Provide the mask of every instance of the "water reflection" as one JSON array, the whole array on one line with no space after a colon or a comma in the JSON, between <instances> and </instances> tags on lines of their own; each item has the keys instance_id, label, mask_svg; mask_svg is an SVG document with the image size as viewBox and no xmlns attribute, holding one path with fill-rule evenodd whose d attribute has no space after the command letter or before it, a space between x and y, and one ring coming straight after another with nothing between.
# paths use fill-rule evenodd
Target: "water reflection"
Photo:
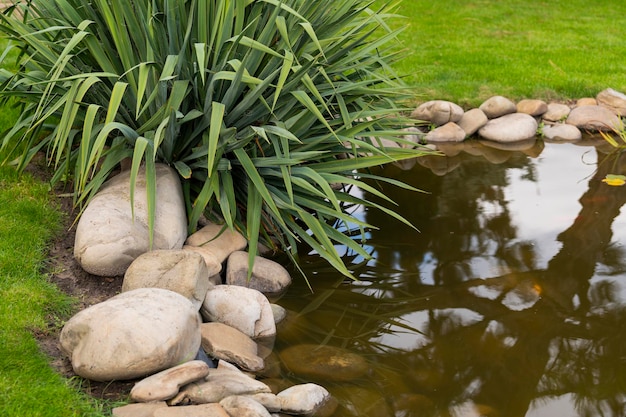
<instances>
[{"instance_id":1,"label":"water reflection","mask_svg":"<svg viewBox=\"0 0 626 417\"><path fill-rule=\"evenodd\" d=\"M314 291L312 295L304 285L294 287L279 303L298 314L300 331L283 337L282 344L317 343L347 347L366 356L372 367L368 376L348 384L366 392L375 408L357 410L346 392L346 384L325 383L344 403L335 415L420 416L626 416L626 251L626 217L619 214L626 200L626 188L610 187L600 181L609 173L626 175L626 156L612 153L604 146L538 143L520 152L495 149L473 142L461 148L444 149L448 156L420 158L413 168L385 166L384 173L430 193L422 194L389 188L384 190L400 205L395 209L419 228L418 233L372 209L362 214L368 222L382 227L372 231L370 243L376 262L352 262L360 282L348 283L313 257L304 260Z\"/></svg>"}]
</instances>

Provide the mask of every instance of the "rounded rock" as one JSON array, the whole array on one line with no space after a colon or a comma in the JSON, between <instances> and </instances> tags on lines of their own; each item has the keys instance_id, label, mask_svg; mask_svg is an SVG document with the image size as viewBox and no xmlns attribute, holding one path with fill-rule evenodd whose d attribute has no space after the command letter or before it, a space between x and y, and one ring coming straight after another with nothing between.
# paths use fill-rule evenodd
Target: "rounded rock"
<instances>
[{"instance_id":1,"label":"rounded rock","mask_svg":"<svg viewBox=\"0 0 626 417\"><path fill-rule=\"evenodd\" d=\"M589 105L574 108L570 113L566 121L567 124L570 124L582 129L593 131L608 131L621 128L621 119L612 111L608 108L596 105Z\"/></svg>"},{"instance_id":2,"label":"rounded rock","mask_svg":"<svg viewBox=\"0 0 626 417\"><path fill-rule=\"evenodd\" d=\"M517 110L516 104L507 98L502 96L493 96L482 103L479 107L489 119L497 118L511 113L515 113Z\"/></svg>"},{"instance_id":3,"label":"rounded rock","mask_svg":"<svg viewBox=\"0 0 626 417\"><path fill-rule=\"evenodd\" d=\"M460 120L463 115L463 109L456 104L448 101L440 100L432 100L420 105L411 113L411 117L415 119L428 122L433 124L436 126L440 126L450 122L456 122Z\"/></svg>"},{"instance_id":4,"label":"rounded rock","mask_svg":"<svg viewBox=\"0 0 626 417\"><path fill-rule=\"evenodd\" d=\"M522 113L513 113L491 120L483 127L479 130L479 134L482 138L499 142L512 142L526 140L531 138L536 135L538 124L536 120L530 115Z\"/></svg>"}]
</instances>

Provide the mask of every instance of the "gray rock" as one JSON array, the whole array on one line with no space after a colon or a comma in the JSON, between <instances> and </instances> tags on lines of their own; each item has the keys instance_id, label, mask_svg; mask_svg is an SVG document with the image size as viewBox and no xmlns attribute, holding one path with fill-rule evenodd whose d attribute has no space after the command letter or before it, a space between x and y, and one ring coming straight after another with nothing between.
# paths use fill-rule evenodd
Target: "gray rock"
<instances>
[{"instance_id":1,"label":"gray rock","mask_svg":"<svg viewBox=\"0 0 626 417\"><path fill-rule=\"evenodd\" d=\"M243 417L271 417L269 411L261 404L252 398L247 396L234 395L225 398L218 403L232 416Z\"/></svg>"},{"instance_id":2,"label":"gray rock","mask_svg":"<svg viewBox=\"0 0 626 417\"><path fill-rule=\"evenodd\" d=\"M154 417L232 417L221 405L214 403L212 404L204 404L190 405L175 407L160 408L155 411Z\"/></svg>"},{"instance_id":3,"label":"gray rock","mask_svg":"<svg viewBox=\"0 0 626 417\"><path fill-rule=\"evenodd\" d=\"M547 106L547 111L542 115L542 119L548 121L553 122L564 121L569 114L571 110L569 106L565 104L559 103L549 103Z\"/></svg>"},{"instance_id":4,"label":"gray rock","mask_svg":"<svg viewBox=\"0 0 626 417\"><path fill-rule=\"evenodd\" d=\"M258 371L264 368L264 362L262 358L257 355L258 348L256 343L248 336L236 329L221 323L213 322L201 324L202 348L212 357L230 362L245 370L253 372Z\"/></svg>"},{"instance_id":5,"label":"gray rock","mask_svg":"<svg viewBox=\"0 0 626 417\"><path fill-rule=\"evenodd\" d=\"M541 100L533 99L524 99L519 101L516 106L517 112L522 113L528 114L532 116L540 116L544 114L548 109L547 103Z\"/></svg>"},{"instance_id":6,"label":"gray rock","mask_svg":"<svg viewBox=\"0 0 626 417\"><path fill-rule=\"evenodd\" d=\"M115 276L123 274L134 259L150 250L145 172L142 169L137 177L134 198L135 207L133 220L130 201L130 171L125 171L107 181L85 209L78 222L75 239L74 255L84 270L92 274L102 276ZM187 235L186 213L180 181L174 170L163 164L157 164L157 189L153 249L180 249Z\"/></svg>"},{"instance_id":7,"label":"gray rock","mask_svg":"<svg viewBox=\"0 0 626 417\"><path fill-rule=\"evenodd\" d=\"M211 322L219 322L235 328L254 339L258 338L275 336L276 329L271 306L266 296L256 290L239 286L227 285L219 285L208 291L204 302L201 308L201 313L205 320Z\"/></svg>"},{"instance_id":8,"label":"gray rock","mask_svg":"<svg viewBox=\"0 0 626 417\"><path fill-rule=\"evenodd\" d=\"M466 136L465 131L454 122L449 122L442 126L438 127L431 131L427 133L425 138L426 142L430 143L449 142L460 142L464 140Z\"/></svg>"},{"instance_id":9,"label":"gray rock","mask_svg":"<svg viewBox=\"0 0 626 417\"><path fill-rule=\"evenodd\" d=\"M489 119L497 118L511 113L515 113L517 109L516 105L510 100L502 96L493 96L482 103L479 107Z\"/></svg>"},{"instance_id":10,"label":"gray rock","mask_svg":"<svg viewBox=\"0 0 626 417\"><path fill-rule=\"evenodd\" d=\"M276 324L277 325L282 322L283 318L284 320L287 315L287 312L285 308L277 304L271 304L272 312L273 312L274 320Z\"/></svg>"},{"instance_id":11,"label":"gray rock","mask_svg":"<svg viewBox=\"0 0 626 417\"><path fill-rule=\"evenodd\" d=\"M370 368L366 360L361 356L348 350L342 348L326 345L302 344L288 347L280 352L279 356L284 366L293 373L302 378L309 378L315 380L346 381L350 381L358 378L367 373Z\"/></svg>"},{"instance_id":12,"label":"gray rock","mask_svg":"<svg viewBox=\"0 0 626 417\"><path fill-rule=\"evenodd\" d=\"M522 113L514 113L499 117L491 120L479 130L479 135L486 139L501 142L512 142L524 140L531 138L536 135L538 124L536 120L530 115Z\"/></svg>"},{"instance_id":13,"label":"gray rock","mask_svg":"<svg viewBox=\"0 0 626 417\"><path fill-rule=\"evenodd\" d=\"M488 122L488 119L484 112L478 108L474 108L466 112L457 124L464 130L466 136L470 136L475 133Z\"/></svg>"},{"instance_id":14,"label":"gray rock","mask_svg":"<svg viewBox=\"0 0 626 417\"><path fill-rule=\"evenodd\" d=\"M598 105L604 106L610 109L614 112L621 117L626 116L626 95L613 89L609 88L600 92L596 97Z\"/></svg>"},{"instance_id":15,"label":"gray rock","mask_svg":"<svg viewBox=\"0 0 626 417\"><path fill-rule=\"evenodd\" d=\"M205 251L213 254L216 260L220 263L224 262L232 252L244 249L247 245L247 240L242 234L225 226L211 223L206 225L201 229L187 238L185 245L189 246L200 247Z\"/></svg>"},{"instance_id":16,"label":"gray rock","mask_svg":"<svg viewBox=\"0 0 626 417\"><path fill-rule=\"evenodd\" d=\"M200 346L200 318L197 310L189 300L179 294L167 290L155 288L142 288L120 294L108 300L90 307L78 313L69 320L62 329L60 337L61 348L70 358L74 371L82 377L98 381L123 380L144 377L193 359Z\"/></svg>"},{"instance_id":17,"label":"gray rock","mask_svg":"<svg viewBox=\"0 0 626 417\"><path fill-rule=\"evenodd\" d=\"M448 101L440 100L432 100L434 101L429 101L420 105L411 113L411 117L415 119L428 122L436 126L440 126L450 122L456 122L460 120L463 114L463 109L456 104Z\"/></svg>"},{"instance_id":18,"label":"gray rock","mask_svg":"<svg viewBox=\"0 0 626 417\"><path fill-rule=\"evenodd\" d=\"M131 390L130 395L131 400L138 402L150 402L168 400L178 394L180 387L203 378L207 376L210 368L205 362L195 360L170 368L148 377L136 383Z\"/></svg>"},{"instance_id":19,"label":"gray rock","mask_svg":"<svg viewBox=\"0 0 626 417\"><path fill-rule=\"evenodd\" d=\"M152 251L141 255L130 265L125 274L122 286L122 293L139 288L161 288L176 292L189 299L199 310L208 290L212 285L209 280L209 273L205 262L202 256L195 252L180 249L176 250L162 250Z\"/></svg>"},{"instance_id":20,"label":"gray rock","mask_svg":"<svg viewBox=\"0 0 626 417\"><path fill-rule=\"evenodd\" d=\"M582 133L576 126L568 124L556 124L552 125L547 125L543 127L542 132L544 138L548 140L563 141L577 141L582 139Z\"/></svg>"},{"instance_id":21,"label":"gray rock","mask_svg":"<svg viewBox=\"0 0 626 417\"><path fill-rule=\"evenodd\" d=\"M566 121L566 123L573 125L581 129L592 131L609 131L613 129L619 129L621 124L620 118L611 110L605 107L594 105L586 105L588 106L575 107L570 113Z\"/></svg>"},{"instance_id":22,"label":"gray rock","mask_svg":"<svg viewBox=\"0 0 626 417\"><path fill-rule=\"evenodd\" d=\"M240 371L237 370L219 369L210 369L209 373L203 381L194 382L184 387L181 391L170 403L174 405L188 401L201 404L218 402L227 397L233 395L249 395L261 393L270 393L271 391L267 385L254 379Z\"/></svg>"},{"instance_id":23,"label":"gray rock","mask_svg":"<svg viewBox=\"0 0 626 417\"><path fill-rule=\"evenodd\" d=\"M338 404L326 389L319 385L310 383L293 386L284 390L276 395L280 399L283 413L310 416L315 416L319 417L332 415L336 409Z\"/></svg>"},{"instance_id":24,"label":"gray rock","mask_svg":"<svg viewBox=\"0 0 626 417\"><path fill-rule=\"evenodd\" d=\"M166 403L162 401L158 402L146 403L128 404L120 407L112 408L112 417L153 417L157 409L165 408L166 409L168 408Z\"/></svg>"},{"instance_id":25,"label":"gray rock","mask_svg":"<svg viewBox=\"0 0 626 417\"><path fill-rule=\"evenodd\" d=\"M248 262L249 256L248 252L240 251L235 251L228 257L226 277L226 284L231 285L236 285L245 287L255 289L267 295L276 295L285 291L290 285L292 281L289 272L281 265L271 260L258 256L255 257L251 276L248 280Z\"/></svg>"}]
</instances>

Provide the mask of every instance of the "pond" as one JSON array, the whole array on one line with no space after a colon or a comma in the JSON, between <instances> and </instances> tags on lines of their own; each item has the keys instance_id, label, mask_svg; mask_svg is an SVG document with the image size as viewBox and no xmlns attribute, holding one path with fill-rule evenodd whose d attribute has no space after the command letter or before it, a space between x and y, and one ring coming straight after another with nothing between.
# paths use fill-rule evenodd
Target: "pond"
<instances>
[{"instance_id":1,"label":"pond","mask_svg":"<svg viewBox=\"0 0 626 417\"><path fill-rule=\"evenodd\" d=\"M301 260L312 289L300 278L278 302L292 313L276 343L276 351L298 344L341 347L360 356L369 365L366 373L350 379L320 377L314 381L326 387L341 403L334 416L447 416L464 417L625 416L626 408L626 214L620 211L626 201L626 187L613 187L601 182L606 174L626 174L626 159L598 138L587 138L578 144L537 142L523 151L496 150L474 140L442 149L449 156L420 158L401 167L391 164L380 171L426 192L420 193L384 186L385 193L398 203L396 210L418 228L418 232L374 209L357 213L379 229L368 232L373 259L369 263L348 254L344 257L359 281L345 280L312 253ZM297 382L310 381L312 376L283 371L283 376Z\"/></svg>"}]
</instances>

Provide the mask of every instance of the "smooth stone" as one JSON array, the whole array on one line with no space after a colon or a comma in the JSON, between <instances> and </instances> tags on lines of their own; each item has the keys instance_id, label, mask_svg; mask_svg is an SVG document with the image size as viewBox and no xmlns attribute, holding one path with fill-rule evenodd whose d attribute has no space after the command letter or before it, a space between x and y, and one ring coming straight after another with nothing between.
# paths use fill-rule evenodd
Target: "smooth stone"
<instances>
[{"instance_id":1,"label":"smooth stone","mask_svg":"<svg viewBox=\"0 0 626 417\"><path fill-rule=\"evenodd\" d=\"M609 131L615 129L619 129L621 124L621 119L611 110L605 107L594 105L589 105L587 106L577 107L572 110L567 118L566 123L573 125L581 129L593 131Z\"/></svg>"},{"instance_id":2,"label":"smooth stone","mask_svg":"<svg viewBox=\"0 0 626 417\"><path fill-rule=\"evenodd\" d=\"M600 92L596 97L597 102L599 105L607 107L613 111L619 116L622 117L626 115L626 95L611 88L609 88Z\"/></svg>"},{"instance_id":3,"label":"smooth stone","mask_svg":"<svg viewBox=\"0 0 626 417\"><path fill-rule=\"evenodd\" d=\"M588 106L590 105L594 106L598 104L596 98L586 97L585 98L581 98L577 100L576 105L576 107Z\"/></svg>"},{"instance_id":4,"label":"smooth stone","mask_svg":"<svg viewBox=\"0 0 626 417\"><path fill-rule=\"evenodd\" d=\"M214 285L222 285L222 278L220 274L222 270L222 263L216 256L209 248L191 246L187 245L183 245L182 250L196 253L202 256L208 271L209 281L211 283Z\"/></svg>"},{"instance_id":5,"label":"smooth stone","mask_svg":"<svg viewBox=\"0 0 626 417\"><path fill-rule=\"evenodd\" d=\"M505 115L516 112L517 110L516 104L507 98L502 96L493 96L482 103L478 108L490 119L498 118Z\"/></svg>"},{"instance_id":6,"label":"smooth stone","mask_svg":"<svg viewBox=\"0 0 626 417\"><path fill-rule=\"evenodd\" d=\"M471 136L475 133L488 122L488 118L483 111L477 108L466 111L463 116L457 123L460 128L464 131L466 136Z\"/></svg>"},{"instance_id":7,"label":"smooth stone","mask_svg":"<svg viewBox=\"0 0 626 417\"><path fill-rule=\"evenodd\" d=\"M219 285L208 291L200 311L204 319L209 322L219 322L235 328L253 339L276 336L276 327L271 306L266 296L256 290L239 286L229 285Z\"/></svg>"},{"instance_id":8,"label":"smooth stone","mask_svg":"<svg viewBox=\"0 0 626 417\"><path fill-rule=\"evenodd\" d=\"M310 378L315 380L350 381L358 378L367 373L370 368L368 363L362 356L339 347L325 345L305 344L290 346L279 353L280 358L285 367L298 376L304 378Z\"/></svg>"},{"instance_id":9,"label":"smooth stone","mask_svg":"<svg viewBox=\"0 0 626 417\"><path fill-rule=\"evenodd\" d=\"M165 370L141 380L134 385L130 392L130 399L136 402L150 402L167 400L178 394L180 387L203 378L207 376L210 368L205 362L194 360L182 364Z\"/></svg>"},{"instance_id":10,"label":"smooth stone","mask_svg":"<svg viewBox=\"0 0 626 417\"><path fill-rule=\"evenodd\" d=\"M200 346L200 319L197 309L188 299L174 292L157 288L142 288L120 294L100 303L84 309L68 320L61 332L60 339L61 348L70 358L74 370L79 376L98 381L123 380L143 377L177 365L194 358Z\"/></svg>"},{"instance_id":11,"label":"smooth stone","mask_svg":"<svg viewBox=\"0 0 626 417\"><path fill-rule=\"evenodd\" d=\"M226 285L236 285L257 290L267 295L274 295L281 294L291 285L292 281L290 274L283 266L269 259L258 256L255 257L251 276L248 280L248 274L249 270L248 265L249 256L248 252L240 251L234 251L228 258L226 276Z\"/></svg>"},{"instance_id":12,"label":"smooth stone","mask_svg":"<svg viewBox=\"0 0 626 417\"><path fill-rule=\"evenodd\" d=\"M122 293L139 288L161 288L176 292L189 299L199 310L209 288L213 285L209 280L208 268L202 256L195 252L180 250L162 250L152 251L141 255L130 265L125 274L122 286Z\"/></svg>"},{"instance_id":13,"label":"smooth stone","mask_svg":"<svg viewBox=\"0 0 626 417\"><path fill-rule=\"evenodd\" d=\"M257 355L258 349L257 344L249 337L240 331L230 326L216 322L201 324L202 347L208 355L218 359L227 361L232 363L247 371L255 372L264 368L264 362L262 358Z\"/></svg>"},{"instance_id":14,"label":"smooth stone","mask_svg":"<svg viewBox=\"0 0 626 417\"><path fill-rule=\"evenodd\" d=\"M155 217L152 248L150 249L148 221L147 198L145 170L140 170L135 183L134 204L134 217L131 209L130 194L130 171L125 171L107 181L86 207L78 222L75 239L74 256L85 271L98 276L122 276L130 264L140 255L152 249L181 249L187 235L187 221L181 183L175 171L164 164L157 164L156 171L157 176Z\"/></svg>"},{"instance_id":15,"label":"smooth stone","mask_svg":"<svg viewBox=\"0 0 626 417\"><path fill-rule=\"evenodd\" d=\"M196 403L216 403L229 396L234 395L249 395L261 393L271 393L270 388L265 384L252 378L241 371L230 369L210 369L209 373L203 381L194 382L182 388L180 392L171 402L174 405L189 401Z\"/></svg>"},{"instance_id":16,"label":"smooth stone","mask_svg":"<svg viewBox=\"0 0 626 417\"><path fill-rule=\"evenodd\" d=\"M274 319L276 325L278 325L286 318L287 314L287 312L285 308L277 304L271 304L271 307Z\"/></svg>"},{"instance_id":17,"label":"smooth stone","mask_svg":"<svg viewBox=\"0 0 626 417\"><path fill-rule=\"evenodd\" d=\"M499 142L512 142L525 140L536 136L538 125L537 121L530 115L522 113L512 113L498 118L492 119L484 126L479 130L479 134L482 138Z\"/></svg>"},{"instance_id":18,"label":"smooth stone","mask_svg":"<svg viewBox=\"0 0 626 417\"><path fill-rule=\"evenodd\" d=\"M425 138L426 142L430 143L445 142L460 142L464 140L466 136L465 131L454 122L449 122L442 126L438 127L431 131L427 133Z\"/></svg>"},{"instance_id":19,"label":"smooth stone","mask_svg":"<svg viewBox=\"0 0 626 417\"><path fill-rule=\"evenodd\" d=\"M227 412L230 416L243 417L271 417L269 411L261 404L252 398L245 396L234 395L222 399L219 403Z\"/></svg>"},{"instance_id":20,"label":"smooth stone","mask_svg":"<svg viewBox=\"0 0 626 417\"><path fill-rule=\"evenodd\" d=\"M311 383L294 385L278 393L277 396L281 402L283 412L287 414L292 414L309 416L324 417L332 415L338 406L337 402L324 387Z\"/></svg>"},{"instance_id":21,"label":"smooth stone","mask_svg":"<svg viewBox=\"0 0 626 417\"><path fill-rule=\"evenodd\" d=\"M281 411L282 407L281 401L275 394L271 393L257 393L259 394L247 395L245 396L251 398L264 406L267 411L272 413Z\"/></svg>"},{"instance_id":22,"label":"smooth stone","mask_svg":"<svg viewBox=\"0 0 626 417\"><path fill-rule=\"evenodd\" d=\"M247 245L247 239L240 233L231 229L227 226L210 223L188 237L185 243L186 246L201 247L203 251L211 253L219 263L223 263L232 252L245 249Z\"/></svg>"},{"instance_id":23,"label":"smooth stone","mask_svg":"<svg viewBox=\"0 0 626 417\"><path fill-rule=\"evenodd\" d=\"M542 115L542 119L547 121L554 122L564 121L569 114L571 110L569 106L565 104L559 103L549 103L547 106L547 111Z\"/></svg>"},{"instance_id":24,"label":"smooth stone","mask_svg":"<svg viewBox=\"0 0 626 417\"><path fill-rule=\"evenodd\" d=\"M547 103L542 100L532 99L524 99L519 101L516 106L517 112L522 113L528 114L532 116L540 116L544 114L548 109Z\"/></svg>"},{"instance_id":25,"label":"smooth stone","mask_svg":"<svg viewBox=\"0 0 626 417\"><path fill-rule=\"evenodd\" d=\"M460 120L464 112L462 108L455 103L443 100L432 100L418 106L411 114L411 118L428 122L436 126L440 126L450 122L456 122Z\"/></svg>"},{"instance_id":26,"label":"smooth stone","mask_svg":"<svg viewBox=\"0 0 626 417\"><path fill-rule=\"evenodd\" d=\"M575 126L570 124L561 124L549 125L543 126L542 133L543 137L548 140L563 141L578 141L582 139L582 134L580 130Z\"/></svg>"},{"instance_id":27,"label":"smooth stone","mask_svg":"<svg viewBox=\"0 0 626 417\"><path fill-rule=\"evenodd\" d=\"M401 146L403 148L413 148L418 145L422 142L425 135L422 131L415 127L412 126L404 129L403 130L408 133L402 139L410 143L402 143Z\"/></svg>"},{"instance_id":28,"label":"smooth stone","mask_svg":"<svg viewBox=\"0 0 626 417\"><path fill-rule=\"evenodd\" d=\"M112 409L112 417L153 417L157 409L167 408L167 404L163 401L158 402L146 403L128 404L123 406L117 407Z\"/></svg>"},{"instance_id":29,"label":"smooth stone","mask_svg":"<svg viewBox=\"0 0 626 417\"><path fill-rule=\"evenodd\" d=\"M164 409L160 408L155 411L154 417L232 417L221 405L214 403L210 404L203 404L180 406L168 407Z\"/></svg>"}]
</instances>

